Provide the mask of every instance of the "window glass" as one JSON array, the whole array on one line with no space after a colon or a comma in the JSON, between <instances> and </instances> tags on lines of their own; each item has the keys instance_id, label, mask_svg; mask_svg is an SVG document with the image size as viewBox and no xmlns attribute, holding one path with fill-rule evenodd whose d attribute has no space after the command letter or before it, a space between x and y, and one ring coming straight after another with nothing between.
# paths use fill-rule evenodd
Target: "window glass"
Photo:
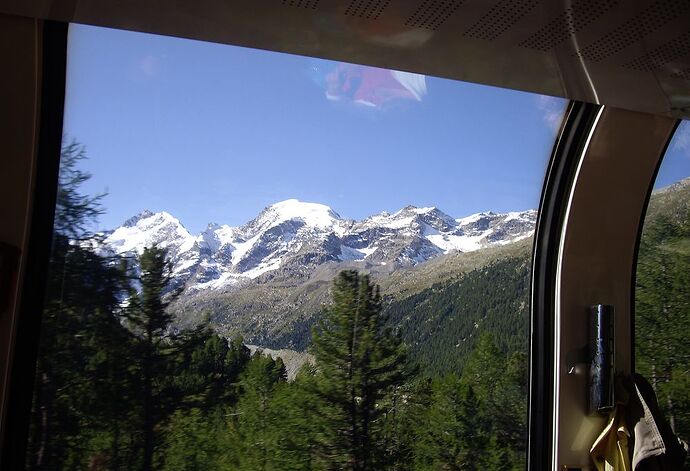
<instances>
[{"instance_id":1,"label":"window glass","mask_svg":"<svg viewBox=\"0 0 690 471\"><path fill-rule=\"evenodd\" d=\"M690 348L687 337L690 330L690 178L690 122L684 121L679 125L663 159L645 218L639 251L636 278L635 309L635 370L649 380L657 396L660 406L676 435L687 441L690 437Z\"/></svg>"},{"instance_id":2,"label":"window glass","mask_svg":"<svg viewBox=\"0 0 690 471\"><path fill-rule=\"evenodd\" d=\"M531 245L544 173L566 103L560 99L452 81L411 73L165 37L82 26L70 27L65 124L54 243L37 370L27 465L36 469L511 469L524 466L526 437L528 320Z\"/></svg>"}]
</instances>

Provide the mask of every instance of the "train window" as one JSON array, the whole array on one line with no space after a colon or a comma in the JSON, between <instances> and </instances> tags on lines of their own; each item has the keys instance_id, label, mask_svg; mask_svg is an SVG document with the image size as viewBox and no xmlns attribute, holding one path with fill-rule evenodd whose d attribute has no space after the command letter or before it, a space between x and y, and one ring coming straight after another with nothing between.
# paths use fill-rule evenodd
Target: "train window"
<instances>
[{"instance_id":1,"label":"train window","mask_svg":"<svg viewBox=\"0 0 690 471\"><path fill-rule=\"evenodd\" d=\"M152 35L73 25L69 37L65 122L54 239L36 375L27 463L31 469L513 469L524 466L526 445L528 320L532 239L544 173L566 105L564 100L391 70Z\"/></svg>"},{"instance_id":2,"label":"train window","mask_svg":"<svg viewBox=\"0 0 690 471\"><path fill-rule=\"evenodd\" d=\"M635 308L635 370L648 379L656 392L660 406L677 436L685 440L690 439L690 345L686 339L690 328L690 122L684 120L678 127L669 145L660 167L644 222L639 251L636 275Z\"/></svg>"}]
</instances>

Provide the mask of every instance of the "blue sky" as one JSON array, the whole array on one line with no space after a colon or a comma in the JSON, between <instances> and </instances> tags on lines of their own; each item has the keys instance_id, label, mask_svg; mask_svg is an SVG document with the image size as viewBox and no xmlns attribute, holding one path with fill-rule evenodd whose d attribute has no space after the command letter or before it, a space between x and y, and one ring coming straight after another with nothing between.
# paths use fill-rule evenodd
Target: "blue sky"
<instances>
[{"instance_id":1,"label":"blue sky","mask_svg":"<svg viewBox=\"0 0 690 471\"><path fill-rule=\"evenodd\" d=\"M690 176L690 121L682 121L678 127L667 149L666 154L659 170L655 184L655 188L659 188L664 187L676 182L681 179Z\"/></svg>"},{"instance_id":2,"label":"blue sky","mask_svg":"<svg viewBox=\"0 0 690 471\"><path fill-rule=\"evenodd\" d=\"M389 80L397 89L387 88L381 72L316 59L166 37L83 26L70 27L65 124L65 135L84 144L89 158L82 166L94 175L83 190L89 193L107 192L99 228L110 229L144 209L168 211L180 219L191 232L199 232L210 222L241 225L268 205L289 198L326 204L345 217L359 219L383 211L395 211L406 205L435 206L456 217L487 210L499 212L537 208L547 160L566 102L559 99L429 77L405 77L406 88ZM675 165L659 177L671 182L690 173L690 139L671 147ZM338 73L359 77L334 90L331 79ZM367 95L345 90L354 81L370 84Z\"/></svg>"}]
</instances>

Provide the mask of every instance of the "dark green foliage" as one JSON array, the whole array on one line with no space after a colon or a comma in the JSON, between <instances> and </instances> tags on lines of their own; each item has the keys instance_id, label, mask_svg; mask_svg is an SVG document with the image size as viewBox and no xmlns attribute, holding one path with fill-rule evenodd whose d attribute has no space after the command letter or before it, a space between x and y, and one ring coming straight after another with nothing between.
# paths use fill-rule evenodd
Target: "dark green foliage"
<instances>
[{"instance_id":1,"label":"dark green foliage","mask_svg":"<svg viewBox=\"0 0 690 471\"><path fill-rule=\"evenodd\" d=\"M511 462L522 465L524 461L524 455L527 437L527 402L528 394L526 353L522 351L508 355L500 351L493 339L493 333L486 332L482 335L475 349L470 355L461 380L466 387L472 387L481 401L478 412L484 418L483 422L493 442L501 447L490 447L491 452L500 452L499 455L508 454Z\"/></svg>"},{"instance_id":2,"label":"dark green foliage","mask_svg":"<svg viewBox=\"0 0 690 471\"><path fill-rule=\"evenodd\" d=\"M165 443L164 449L165 459L162 468L167 471L177 471L198 470L211 471L231 469L235 458L234 453L234 438L230 432L230 425L223 410L219 408L211 413L198 408L178 408L169 419L163 431Z\"/></svg>"},{"instance_id":3,"label":"dark green foliage","mask_svg":"<svg viewBox=\"0 0 690 471\"><path fill-rule=\"evenodd\" d=\"M162 427L163 445L159 453L164 464L163 469L177 470L190 469L228 469L237 459L237 438L231 433L233 425L230 418L240 395L240 377L250 360L249 351L239 337L229 342L203 327L178 336L175 340L174 369L168 380L174 385L169 389L174 395L172 402L173 412Z\"/></svg>"},{"instance_id":4,"label":"dark green foliage","mask_svg":"<svg viewBox=\"0 0 690 471\"><path fill-rule=\"evenodd\" d=\"M196 424L209 422L229 429L229 424L223 418L223 413L236 405L240 395L238 380L249 363L249 351L240 337L230 342L216 335L205 326L175 335L170 332L172 317L167 308L176 293L166 294L170 280L166 251L154 247L145 249L139 259L141 290L130 297L127 312L133 335L133 367L141 377L140 396L140 420L138 429L141 435L142 470L160 469L166 465L168 452L182 463L197 463L199 467L214 467L218 458L212 452L220 449L218 432L205 425L198 430L200 436L208 436L209 448L183 448L192 443L180 437L181 429L187 436L197 432L189 429ZM281 364L276 367L276 375L285 375ZM172 441L165 439L168 434L178 438ZM222 461L229 461L231 455L224 455Z\"/></svg>"},{"instance_id":5,"label":"dark green foliage","mask_svg":"<svg viewBox=\"0 0 690 471\"><path fill-rule=\"evenodd\" d=\"M171 357L175 346L166 335L172 319L171 315L166 311L169 301L164 301L163 295L170 281L170 269L166 259L166 251L155 247L145 249L139 258L141 291L130 296L127 311L127 319L131 323L134 335L134 345L135 367L141 378L141 387L140 391L141 407L140 430L142 437L143 454L141 468L146 471L154 469L154 454L161 442L157 429L174 411L174 403L170 400L173 393L169 379L172 368Z\"/></svg>"},{"instance_id":6,"label":"dark green foliage","mask_svg":"<svg viewBox=\"0 0 690 471\"><path fill-rule=\"evenodd\" d=\"M214 334L207 326L203 325L197 329L180 334L175 340L176 350L174 372L172 376L172 381L179 396L177 401L181 401L187 406L201 407L206 410L219 406L232 406L236 403L240 393L239 384L239 378L250 358L249 349L245 346L241 337L237 337L229 342L225 339Z\"/></svg>"},{"instance_id":7,"label":"dark green foliage","mask_svg":"<svg viewBox=\"0 0 690 471\"><path fill-rule=\"evenodd\" d=\"M312 330L313 350L318 370L315 383L317 396L324 402L320 414L327 430L322 435L322 451L332 469L366 470L382 466L385 461L384 431L382 418L386 412L380 402L405 380L406 353L399 339L386 326L386 319L382 313L379 289L371 284L368 276L352 271L343 271L335 279L332 293L333 301L318 329Z\"/></svg>"},{"instance_id":8,"label":"dark green foliage","mask_svg":"<svg viewBox=\"0 0 690 471\"><path fill-rule=\"evenodd\" d=\"M527 335L529 304L529 260L525 258L506 258L468 273L459 280L446 285L440 284L400 301L392 302L385 310L390 317L392 324L399 326L404 341L409 347L410 358L427 374L461 373L466 360L475 347L483 332L491 332L501 352L527 352Z\"/></svg>"},{"instance_id":9,"label":"dark green foliage","mask_svg":"<svg viewBox=\"0 0 690 471\"><path fill-rule=\"evenodd\" d=\"M90 174L80 169L78 163L86 158L85 148L74 140L69 143L63 143L61 150L59 178L56 202L56 210L54 222L54 229L55 233L73 240L86 240L92 238L93 234L89 231L89 227L103 211L100 204L105 194L100 194L93 196L84 195L80 193L80 186L91 178Z\"/></svg>"},{"instance_id":10,"label":"dark green foliage","mask_svg":"<svg viewBox=\"0 0 690 471\"><path fill-rule=\"evenodd\" d=\"M129 334L119 323L119 300L127 288L125 277L105 259L77 242L92 238L88 226L101 211L98 204L102 196L90 197L79 194L79 186L90 177L78 169L77 164L84 156L83 149L75 142L63 146L55 222L55 234L49 268L50 272L42 321L26 466L31 469L57 469L75 467L91 459L98 459L97 454L114 454L116 461L131 451L131 439L117 433L128 418L127 402L133 378L128 370ZM117 396L124 400L100 403L99 398Z\"/></svg>"},{"instance_id":11,"label":"dark green foliage","mask_svg":"<svg viewBox=\"0 0 690 471\"><path fill-rule=\"evenodd\" d=\"M416 464L415 469L477 470L482 469L524 469L524 457L526 442L526 391L520 387L523 371L516 376L507 371L510 363L515 363L512 358L500 353L489 334L484 334L473 352L461 377L451 374L429 382L429 386L416 393L426 407L419 407L414 420L410 422L413 455Z\"/></svg>"},{"instance_id":12,"label":"dark green foliage","mask_svg":"<svg viewBox=\"0 0 690 471\"><path fill-rule=\"evenodd\" d=\"M238 437L242 445L238 458L240 469L253 470L281 469L277 465L280 452L278 444L280 436L280 425L276 419L278 409L274 403L276 390L280 383L286 382L286 374L283 362L257 352L248 364L241 378L242 395L237 405L237 425Z\"/></svg>"},{"instance_id":13,"label":"dark green foliage","mask_svg":"<svg viewBox=\"0 0 690 471\"><path fill-rule=\"evenodd\" d=\"M300 470L520 469L524 464L526 397L526 329L528 265L526 258L506 258L386 307L369 277L350 270L340 273L333 283L332 302L310 335L311 318L299 325L298 345L312 344L315 363L305 365L292 383L287 381L283 361L258 352L251 357L241 337L230 341L212 332L205 323L191 330L175 332L169 305L177 293L170 290L170 273L164 249L148 248L139 257L139 276L127 276L124 261L98 256L85 241L93 238L87 227L100 212L98 196L90 198L79 194L79 185L89 177L75 166L85 156L78 144L65 145L49 291L46 301L26 467L33 469ZM668 392L681 383L668 381ZM408 355L419 368L408 367ZM203 313L189 313L199 319Z\"/></svg>"},{"instance_id":14,"label":"dark green foliage","mask_svg":"<svg viewBox=\"0 0 690 471\"><path fill-rule=\"evenodd\" d=\"M145 249L138 259L141 273L139 279L141 286L140 292L136 292L130 297L127 311L128 319L132 325L134 331L140 334L147 344L153 346L158 346L164 341L166 332L172 320L172 315L166 310L171 300L164 300L163 296L169 286L171 278L171 271L170 266L166 259L166 250L155 247Z\"/></svg>"},{"instance_id":15,"label":"dark green foliage","mask_svg":"<svg viewBox=\"0 0 690 471\"><path fill-rule=\"evenodd\" d=\"M414 446L415 466L419 470L454 469L466 469L471 470L480 469L480 459L485 448L486 432L483 428L482 418L479 412L479 403L472 387L463 388L456 376L448 376L434 382L432 389L431 403L419 426Z\"/></svg>"},{"instance_id":16,"label":"dark green foliage","mask_svg":"<svg viewBox=\"0 0 690 471\"><path fill-rule=\"evenodd\" d=\"M653 196L645 223L638 258L636 285L635 328L636 371L650 380L656 392L660 406L677 434L685 440L690 439L690 357L690 345L687 340L687 334L690 330L690 189L686 182Z\"/></svg>"},{"instance_id":17,"label":"dark green foliage","mask_svg":"<svg viewBox=\"0 0 690 471\"><path fill-rule=\"evenodd\" d=\"M198 437L229 437L220 427L224 408L233 406L237 400L237 379L250 358L240 338L230 343L205 329L173 335L169 332L170 316L166 309L171 297L165 295L169 278L163 250L147 249L141 258L140 292L134 292L120 260L105 258L92 251L94 239L87 227L101 211L98 205L100 198L80 195L79 186L90 177L76 167L85 154L80 146L73 143L63 147L59 192L56 210L56 231L50 263L50 273L43 317L26 463L28 469L162 469L168 450L173 457L171 466L186 468L185 462L218 462L215 450L227 450L227 443L181 450L181 434L193 437L192 428L199 426ZM129 291L130 297L125 309L122 302Z\"/></svg>"},{"instance_id":18,"label":"dark green foliage","mask_svg":"<svg viewBox=\"0 0 690 471\"><path fill-rule=\"evenodd\" d=\"M97 398L110 395L127 395L130 391L121 391L122 386L131 385L131 377L126 360L129 342L129 337L112 312L118 312L117 295L122 291L123 279L118 271L108 267L100 257L69 242L59 235L54 242L51 270L61 270L62 280L51 280L44 312L34 395L28 463L31 467L48 468L89 456L90 440L109 430L118 430L126 413L121 402L97 403Z\"/></svg>"}]
</instances>

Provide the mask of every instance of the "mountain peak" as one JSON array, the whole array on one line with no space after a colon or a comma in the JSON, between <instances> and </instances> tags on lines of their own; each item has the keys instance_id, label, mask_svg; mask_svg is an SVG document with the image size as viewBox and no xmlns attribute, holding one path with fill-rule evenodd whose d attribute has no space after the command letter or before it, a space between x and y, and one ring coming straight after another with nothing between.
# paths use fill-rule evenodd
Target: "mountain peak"
<instances>
[{"instance_id":1,"label":"mountain peak","mask_svg":"<svg viewBox=\"0 0 690 471\"><path fill-rule=\"evenodd\" d=\"M537 211L503 213L483 212L457 220L435 207L421 207L409 205L392 214L385 212L357 221L342 218L327 205L302 201L293 198L278 202L264 208L254 219L239 227L211 223L199 234L192 236L171 213L146 210L127 220L124 225L110 232L104 242L114 253L141 253L146 246L157 245L167 248L179 286L187 283L196 290L225 287L256 278L269 271L276 271L275 277L291 276L330 262L342 262L405 266L417 265L437 256L454 251L471 251L494 245L504 245L531 235Z\"/></svg>"},{"instance_id":2,"label":"mountain peak","mask_svg":"<svg viewBox=\"0 0 690 471\"><path fill-rule=\"evenodd\" d=\"M409 214L411 213L420 215L427 214L433 212L441 212L435 207L420 207L413 205L407 205L396 213L396 215L401 214Z\"/></svg>"},{"instance_id":3,"label":"mountain peak","mask_svg":"<svg viewBox=\"0 0 690 471\"><path fill-rule=\"evenodd\" d=\"M132 227L136 225L140 220L148 218L156 214L148 209L145 209L138 214L126 220L123 224L124 227Z\"/></svg>"},{"instance_id":4,"label":"mountain peak","mask_svg":"<svg viewBox=\"0 0 690 471\"><path fill-rule=\"evenodd\" d=\"M334 211L329 206L319 203L304 202L294 198L290 198L273 204L268 207L282 212L288 211L292 211L296 212L301 211Z\"/></svg>"},{"instance_id":5,"label":"mountain peak","mask_svg":"<svg viewBox=\"0 0 690 471\"><path fill-rule=\"evenodd\" d=\"M341 217L328 206L318 203L303 202L296 199L289 199L272 204L264 209L260 215L250 224L254 225L257 223L262 227L276 225L286 221L296 219L305 222L308 226L325 227L330 227L340 221Z\"/></svg>"},{"instance_id":6,"label":"mountain peak","mask_svg":"<svg viewBox=\"0 0 690 471\"><path fill-rule=\"evenodd\" d=\"M117 253L133 252L140 253L147 247L157 245L168 248L175 256L182 251L189 250L194 243L194 239L184 227L179 220L165 211L155 212L145 210L127 220L123 225L111 232L104 242Z\"/></svg>"},{"instance_id":7,"label":"mountain peak","mask_svg":"<svg viewBox=\"0 0 690 471\"><path fill-rule=\"evenodd\" d=\"M182 225L180 221L172 215L165 211L153 212L147 209L123 222L122 227L132 228L140 224L141 221L147 220L146 225L154 224L162 224L173 223L176 225Z\"/></svg>"}]
</instances>

